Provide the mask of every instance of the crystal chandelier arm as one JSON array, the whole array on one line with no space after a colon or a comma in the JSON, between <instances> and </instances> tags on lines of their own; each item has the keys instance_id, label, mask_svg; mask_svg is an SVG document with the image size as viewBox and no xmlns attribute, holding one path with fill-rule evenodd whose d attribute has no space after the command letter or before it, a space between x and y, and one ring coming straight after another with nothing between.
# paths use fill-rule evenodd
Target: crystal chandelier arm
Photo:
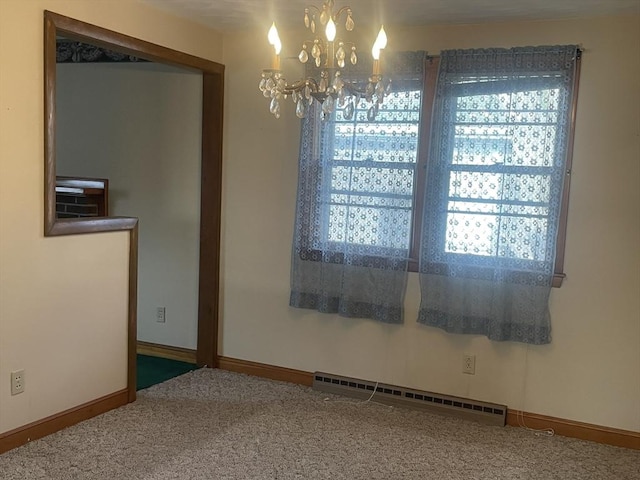
<instances>
[{"instance_id":1,"label":"crystal chandelier arm","mask_svg":"<svg viewBox=\"0 0 640 480\"><path fill-rule=\"evenodd\" d=\"M290 84L288 84L284 87L283 92L288 95L294 92L298 92L302 91L305 87L309 86L309 87L312 92L316 92L318 89L318 84L316 80L310 77Z\"/></svg>"},{"instance_id":2,"label":"crystal chandelier arm","mask_svg":"<svg viewBox=\"0 0 640 480\"><path fill-rule=\"evenodd\" d=\"M351 94L351 95L359 97L366 97L367 95L367 91L365 87L361 87L357 84L353 82L351 82L347 80L343 80L344 82L344 86L343 88Z\"/></svg>"},{"instance_id":3,"label":"crystal chandelier arm","mask_svg":"<svg viewBox=\"0 0 640 480\"><path fill-rule=\"evenodd\" d=\"M312 13L313 16L314 15L317 13L320 13L321 11L317 6L313 5L309 5L305 8L310 11L305 13ZM309 10L315 10L315 12L313 12L313 13Z\"/></svg>"},{"instance_id":4,"label":"crystal chandelier arm","mask_svg":"<svg viewBox=\"0 0 640 480\"><path fill-rule=\"evenodd\" d=\"M314 37L316 38L303 40L302 44L308 47L312 47L315 41L317 40L319 44L324 44L325 46L327 42L321 36L317 35ZM337 43L342 43L346 47L352 48L356 46L355 42L350 41L346 41L339 37L336 37L334 43L339 44Z\"/></svg>"},{"instance_id":5,"label":"crystal chandelier arm","mask_svg":"<svg viewBox=\"0 0 640 480\"><path fill-rule=\"evenodd\" d=\"M352 11L352 8L349 6L343 6L345 7L341 7L334 16L334 21L336 21L336 23L344 12L347 12L347 14Z\"/></svg>"},{"instance_id":6,"label":"crystal chandelier arm","mask_svg":"<svg viewBox=\"0 0 640 480\"><path fill-rule=\"evenodd\" d=\"M316 40L318 44L323 43L325 43L321 37L317 37L311 40L304 40L303 43L304 46L308 46L312 47L315 42L316 44Z\"/></svg>"},{"instance_id":7,"label":"crystal chandelier arm","mask_svg":"<svg viewBox=\"0 0 640 480\"><path fill-rule=\"evenodd\" d=\"M336 39L335 43L341 44L345 47L349 48L354 47L356 46L354 42L345 41L339 38L337 39Z\"/></svg>"}]
</instances>

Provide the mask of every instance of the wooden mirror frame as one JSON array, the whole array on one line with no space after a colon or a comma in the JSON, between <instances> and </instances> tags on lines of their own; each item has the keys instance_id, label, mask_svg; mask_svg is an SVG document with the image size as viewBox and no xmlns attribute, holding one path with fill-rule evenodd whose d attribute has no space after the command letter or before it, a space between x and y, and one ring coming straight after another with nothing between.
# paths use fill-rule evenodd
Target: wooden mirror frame
<instances>
[{"instance_id":1,"label":"wooden mirror frame","mask_svg":"<svg viewBox=\"0 0 640 480\"><path fill-rule=\"evenodd\" d=\"M137 300L137 265L138 219L129 217L103 217L83 219L56 219L56 37L61 36L74 40L84 42L151 61L183 68L202 73L203 82L202 115L201 186L199 276L197 362L199 366L215 367L217 363L218 302L219 298L220 242L222 171L222 145L224 65L157 45L45 10L44 16L44 233L46 237L64 235L119 231L130 231L128 334L128 374L127 385L129 402L135 400L136 390Z\"/></svg>"}]
</instances>

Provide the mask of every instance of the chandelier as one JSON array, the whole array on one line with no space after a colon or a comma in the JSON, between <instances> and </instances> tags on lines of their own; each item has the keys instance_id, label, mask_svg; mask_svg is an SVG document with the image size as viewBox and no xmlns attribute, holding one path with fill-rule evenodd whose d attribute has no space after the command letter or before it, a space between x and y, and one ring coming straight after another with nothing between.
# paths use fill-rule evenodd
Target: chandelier
<instances>
[{"instance_id":1,"label":"chandelier","mask_svg":"<svg viewBox=\"0 0 640 480\"><path fill-rule=\"evenodd\" d=\"M305 118L310 105L315 101L319 102L325 119L337 108L341 108L345 119L351 119L361 101L366 102L368 121L374 120L386 94L390 91L391 81L383 77L381 67L381 51L386 47L387 37L382 25L372 48L373 65L371 75L364 81L349 80L343 77L343 69L349 64L355 66L359 60L356 45L339 36L337 26L343 24L347 33L353 31L355 25L351 7L345 6L334 12L335 0L324 0L321 8L311 5L304 9L304 25L310 31L314 38L304 41L297 59L304 64L311 63L311 68L306 68L307 75L314 68L318 73L315 78L310 75L289 84L280 69L280 54L282 46L274 21L268 33L268 40L274 50L271 69L263 69L259 87L265 98L270 98L270 111L276 118L280 118L282 102L290 96L295 104L296 115L300 118ZM324 35L315 32L322 29Z\"/></svg>"}]
</instances>

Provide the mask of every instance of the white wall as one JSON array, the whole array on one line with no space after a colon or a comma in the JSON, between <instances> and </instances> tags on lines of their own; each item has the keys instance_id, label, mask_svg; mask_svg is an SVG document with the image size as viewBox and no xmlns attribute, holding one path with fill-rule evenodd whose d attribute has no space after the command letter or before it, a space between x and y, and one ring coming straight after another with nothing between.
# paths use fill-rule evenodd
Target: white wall
<instances>
[{"instance_id":1,"label":"white wall","mask_svg":"<svg viewBox=\"0 0 640 480\"><path fill-rule=\"evenodd\" d=\"M43 237L44 200L43 195L44 162L43 157L44 128L43 115L43 13L45 9L214 61L221 61L222 39L220 35L196 24L178 19L133 0L108 1L40 0L0 0L0 381L0 433L32 422L125 388L126 383L128 265L128 233L120 232L48 238ZM9 372L21 368L26 369L26 392L16 396L10 396Z\"/></svg>"},{"instance_id":2,"label":"white wall","mask_svg":"<svg viewBox=\"0 0 640 480\"><path fill-rule=\"evenodd\" d=\"M278 121L268 113L268 103L257 89L260 68L269 66L270 54L263 30L225 36L224 59L227 69L225 120L222 331L220 346L222 355L309 371L323 371L507 404L510 408L624 429L640 431L640 188L640 92L637 82L640 75L640 16L614 18L413 28L388 28L389 49L408 50L426 49L433 54L449 48L539 45L578 43L585 49L579 95L565 267L567 278L563 286L552 293L551 304L553 342L544 346L492 342L481 336L454 335L415 323L420 298L417 277L411 274L406 299L405 325L399 326L382 325L373 321L350 319L288 307L290 254L296 192L299 125L291 103ZM298 38L284 32L283 69L294 67ZM461 374L462 353L477 354L476 375Z\"/></svg>"},{"instance_id":3,"label":"white wall","mask_svg":"<svg viewBox=\"0 0 640 480\"><path fill-rule=\"evenodd\" d=\"M173 346L195 349L197 344L198 282L200 190L202 74L160 64L144 63L94 63L90 64L59 64L57 70L57 175L109 178L110 184L110 215L139 217L138 340ZM166 307L166 323L156 323L156 309L159 305Z\"/></svg>"}]
</instances>

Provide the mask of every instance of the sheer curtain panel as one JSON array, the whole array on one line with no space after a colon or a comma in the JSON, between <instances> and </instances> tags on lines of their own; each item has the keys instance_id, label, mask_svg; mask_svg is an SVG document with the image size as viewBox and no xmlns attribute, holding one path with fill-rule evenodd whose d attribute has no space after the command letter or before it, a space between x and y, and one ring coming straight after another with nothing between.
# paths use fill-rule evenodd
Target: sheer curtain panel
<instances>
[{"instance_id":1,"label":"sheer curtain panel","mask_svg":"<svg viewBox=\"0 0 640 480\"><path fill-rule=\"evenodd\" d=\"M353 116L342 107L325 119L315 101L302 124L299 164L298 192L292 258L290 305L350 317L369 318L388 323L402 323L412 219L424 62L427 55L423 52L401 53L389 61L387 70L393 73L393 90L386 97L374 121L368 121L366 102L357 102ZM345 72L344 78L358 81Z\"/></svg>"},{"instance_id":2,"label":"sheer curtain panel","mask_svg":"<svg viewBox=\"0 0 640 480\"><path fill-rule=\"evenodd\" d=\"M544 344L550 342L550 317L548 303L553 277L563 187L568 173L565 168L570 138L571 118L578 51L577 45L562 46L446 51L441 54L433 113L419 266L421 289L421 303L418 322L454 333L480 334L494 340Z\"/></svg>"}]
</instances>

